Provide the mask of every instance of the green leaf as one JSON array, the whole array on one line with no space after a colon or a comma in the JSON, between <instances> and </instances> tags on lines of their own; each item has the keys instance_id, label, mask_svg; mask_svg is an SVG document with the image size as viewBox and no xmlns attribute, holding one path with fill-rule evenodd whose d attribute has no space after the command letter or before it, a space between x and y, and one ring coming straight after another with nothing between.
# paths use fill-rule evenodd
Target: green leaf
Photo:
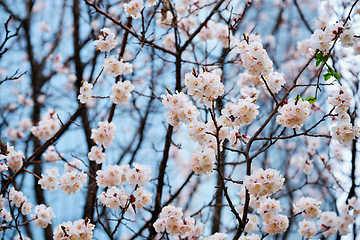
<instances>
[{"instance_id":1,"label":"green leaf","mask_svg":"<svg viewBox=\"0 0 360 240\"><path fill-rule=\"evenodd\" d=\"M295 101L297 101L301 99L303 101L305 100L298 94L296 98L295 97Z\"/></svg>"},{"instance_id":2,"label":"green leaf","mask_svg":"<svg viewBox=\"0 0 360 240\"><path fill-rule=\"evenodd\" d=\"M338 73L334 72L333 75L338 81L340 79L340 75Z\"/></svg>"},{"instance_id":3,"label":"green leaf","mask_svg":"<svg viewBox=\"0 0 360 240\"><path fill-rule=\"evenodd\" d=\"M316 54L315 59L318 60L323 61L323 54L320 52Z\"/></svg>"},{"instance_id":4,"label":"green leaf","mask_svg":"<svg viewBox=\"0 0 360 240\"><path fill-rule=\"evenodd\" d=\"M321 60L317 60L316 63L316 67L318 67L321 62Z\"/></svg>"},{"instance_id":5,"label":"green leaf","mask_svg":"<svg viewBox=\"0 0 360 240\"><path fill-rule=\"evenodd\" d=\"M330 79L332 75L331 73L325 73L327 74L323 74L323 76L325 80L326 81Z\"/></svg>"},{"instance_id":6,"label":"green leaf","mask_svg":"<svg viewBox=\"0 0 360 240\"><path fill-rule=\"evenodd\" d=\"M335 71L330 67L328 67L327 72L332 73Z\"/></svg>"},{"instance_id":7,"label":"green leaf","mask_svg":"<svg viewBox=\"0 0 360 240\"><path fill-rule=\"evenodd\" d=\"M316 98L312 97L307 97L305 100L309 102L311 104L316 102L318 100Z\"/></svg>"}]
</instances>

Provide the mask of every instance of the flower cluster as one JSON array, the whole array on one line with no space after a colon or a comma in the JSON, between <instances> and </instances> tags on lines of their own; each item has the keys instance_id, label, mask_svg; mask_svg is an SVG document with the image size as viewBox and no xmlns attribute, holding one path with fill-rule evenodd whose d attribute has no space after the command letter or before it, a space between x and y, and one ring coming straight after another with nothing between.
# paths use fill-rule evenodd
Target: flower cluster
<instances>
[{"instance_id":1,"label":"flower cluster","mask_svg":"<svg viewBox=\"0 0 360 240\"><path fill-rule=\"evenodd\" d=\"M184 35L188 35L191 34L198 24L195 18L191 16L188 16L190 17L183 18L178 21L178 28L180 33Z\"/></svg>"},{"instance_id":2,"label":"flower cluster","mask_svg":"<svg viewBox=\"0 0 360 240\"><path fill-rule=\"evenodd\" d=\"M307 197L302 197L301 199L294 204L294 212L299 213L301 212L303 217L307 220L310 219L318 218L320 216L321 212L320 208L321 202L315 199Z\"/></svg>"},{"instance_id":3,"label":"flower cluster","mask_svg":"<svg viewBox=\"0 0 360 240\"><path fill-rule=\"evenodd\" d=\"M213 39L216 35L216 31L215 30L217 25L215 21L209 20L205 26L205 27L202 28L198 35L197 35L200 40L201 41L205 41Z\"/></svg>"},{"instance_id":4,"label":"flower cluster","mask_svg":"<svg viewBox=\"0 0 360 240\"><path fill-rule=\"evenodd\" d=\"M338 121L336 125L331 128L332 133L332 137L336 140L341 144L347 144L351 142L356 136L360 136L360 128L357 126L352 126L352 125L349 119L345 121ZM338 120L340 119L339 117Z\"/></svg>"},{"instance_id":5,"label":"flower cluster","mask_svg":"<svg viewBox=\"0 0 360 240\"><path fill-rule=\"evenodd\" d=\"M294 167L300 171L302 171L304 174L309 175L311 172L314 166L313 161L310 159L305 155L295 155L290 158L290 162Z\"/></svg>"},{"instance_id":6,"label":"flower cluster","mask_svg":"<svg viewBox=\"0 0 360 240\"><path fill-rule=\"evenodd\" d=\"M282 207L280 205L280 201L262 196L264 197L256 197L256 198L252 195L250 195L250 206L258 211L257 212L263 219L264 229L266 233L273 234L280 233L284 231L288 228L288 222L289 224L288 218L284 215L278 213L282 211ZM259 221L257 215L249 215L249 221L245 228L245 232L250 233L254 232L258 230L258 225ZM239 193L238 193L241 198L245 200L245 188ZM242 213L244 205L242 204L237 207L240 214ZM249 230L246 229L249 224L253 226Z\"/></svg>"},{"instance_id":7,"label":"flower cluster","mask_svg":"<svg viewBox=\"0 0 360 240\"><path fill-rule=\"evenodd\" d=\"M74 194L81 190L83 188L83 184L86 183L87 179L87 175L86 175L83 170L80 174L76 171L71 171L73 172L68 172L63 175L60 179L60 189L63 191L68 195L72 194L70 193L74 193Z\"/></svg>"},{"instance_id":8,"label":"flower cluster","mask_svg":"<svg viewBox=\"0 0 360 240\"><path fill-rule=\"evenodd\" d=\"M102 52L109 52L116 47L117 42L115 39L115 34L111 32L112 31L108 28L103 28L102 30L101 28L101 33L98 37L99 39L94 41L94 45L96 46L96 49L101 51Z\"/></svg>"},{"instance_id":9,"label":"flower cluster","mask_svg":"<svg viewBox=\"0 0 360 240\"><path fill-rule=\"evenodd\" d=\"M136 201L134 203L135 207L138 208L142 208L146 206L151 204L152 202L152 198L150 198L154 195L148 192L144 189L142 188L138 188L134 191L133 196L134 196Z\"/></svg>"},{"instance_id":10,"label":"flower cluster","mask_svg":"<svg viewBox=\"0 0 360 240\"><path fill-rule=\"evenodd\" d=\"M331 42L335 37L335 35L331 29L332 28L327 28L324 30L320 29L316 29L312 35L311 36L311 47L316 50L317 49L324 52L325 51L326 51L330 48L331 44Z\"/></svg>"},{"instance_id":11,"label":"flower cluster","mask_svg":"<svg viewBox=\"0 0 360 240\"><path fill-rule=\"evenodd\" d=\"M255 76L248 74L250 73L244 72L239 74L239 78L237 82L237 85L241 87L247 86L256 87L260 85L262 85L262 81L261 81L259 76Z\"/></svg>"},{"instance_id":12,"label":"flower cluster","mask_svg":"<svg viewBox=\"0 0 360 240\"><path fill-rule=\"evenodd\" d=\"M55 162L59 160L61 160L61 156L59 156L59 155L55 150L54 146L49 146L45 152L43 153L43 157L44 157L46 161L51 162Z\"/></svg>"},{"instance_id":13,"label":"flower cluster","mask_svg":"<svg viewBox=\"0 0 360 240\"><path fill-rule=\"evenodd\" d=\"M8 170L8 166L4 163L0 163L0 172L2 172Z\"/></svg>"},{"instance_id":14,"label":"flower cluster","mask_svg":"<svg viewBox=\"0 0 360 240\"><path fill-rule=\"evenodd\" d=\"M228 235L224 233L216 233L208 237L205 237L204 240L224 240L226 239Z\"/></svg>"},{"instance_id":15,"label":"flower cluster","mask_svg":"<svg viewBox=\"0 0 360 240\"><path fill-rule=\"evenodd\" d=\"M241 98L246 99L246 98L250 98L254 100L252 101L256 101L259 97L260 91L254 87L253 87L246 86L242 87L240 91L241 95Z\"/></svg>"},{"instance_id":16,"label":"flower cluster","mask_svg":"<svg viewBox=\"0 0 360 240\"><path fill-rule=\"evenodd\" d=\"M80 89L80 93L78 97L79 101L84 104L90 99L91 99L92 95L92 91L93 85L89 83L86 81L84 81Z\"/></svg>"},{"instance_id":17,"label":"flower cluster","mask_svg":"<svg viewBox=\"0 0 360 240\"><path fill-rule=\"evenodd\" d=\"M340 215L337 220L337 227L340 235L347 235L350 231L349 226L355 222L355 218L360 214L360 201L354 196L347 201L349 202L341 207L341 211Z\"/></svg>"},{"instance_id":18,"label":"flower cluster","mask_svg":"<svg viewBox=\"0 0 360 240\"><path fill-rule=\"evenodd\" d=\"M123 59L119 60L115 59L114 55L110 55L110 57L104 59L103 64L103 69L105 73L114 77L121 75L127 74L131 74L133 70L133 68L132 64L123 62Z\"/></svg>"},{"instance_id":19,"label":"flower cluster","mask_svg":"<svg viewBox=\"0 0 360 240\"><path fill-rule=\"evenodd\" d=\"M107 166L105 171L99 170L97 172L97 178L96 176L97 185L103 187L111 187L105 192L101 193L98 197L101 203L106 206L113 209L124 208L128 207L128 203L133 204L133 207L141 208L152 203L152 194L148 193L145 189L138 187L141 186L145 186L145 184L151 180L151 168L145 165L142 165L138 163L133 163L134 168L130 170L129 165L122 165L120 166L116 165L112 166L112 165ZM127 181L130 185L134 185L135 189L132 195L126 193L123 185L119 190L116 186L120 184L125 184Z\"/></svg>"},{"instance_id":20,"label":"flower cluster","mask_svg":"<svg viewBox=\"0 0 360 240\"><path fill-rule=\"evenodd\" d=\"M91 137L96 143L97 144L101 144L106 148L110 146L115 137L115 133L117 129L114 123L112 122L110 122L110 123L106 121L107 122L99 122L98 124L99 128L97 129L92 129L92 132Z\"/></svg>"},{"instance_id":21,"label":"flower cluster","mask_svg":"<svg viewBox=\"0 0 360 240\"><path fill-rule=\"evenodd\" d=\"M58 187L59 183L57 179L57 178L59 175L59 170L55 167L51 169L46 169L46 175L42 174L42 178L38 181L38 184L40 184L42 189L46 189L48 191L56 190Z\"/></svg>"},{"instance_id":22,"label":"flower cluster","mask_svg":"<svg viewBox=\"0 0 360 240\"><path fill-rule=\"evenodd\" d=\"M24 132L20 129L16 129L12 127L11 128L10 126L6 128L5 138L6 136L6 138L10 138L11 141L16 141L18 139L23 139L24 137Z\"/></svg>"},{"instance_id":23,"label":"flower cluster","mask_svg":"<svg viewBox=\"0 0 360 240\"><path fill-rule=\"evenodd\" d=\"M251 233L256 232L259 228L258 229L259 221L259 217L255 214L248 214L247 217L248 217L248 221L246 225L245 226L244 232L247 233Z\"/></svg>"},{"instance_id":24,"label":"flower cluster","mask_svg":"<svg viewBox=\"0 0 360 240\"><path fill-rule=\"evenodd\" d=\"M280 107L278 111L279 111L280 115L277 116L276 120L282 127L293 128L297 131L301 130L300 129L303 125L306 120L307 120L310 113L310 105L308 101L304 101L300 99L296 100L290 99L286 101L284 105Z\"/></svg>"},{"instance_id":25,"label":"flower cluster","mask_svg":"<svg viewBox=\"0 0 360 240\"><path fill-rule=\"evenodd\" d=\"M129 194L125 192L125 190L123 186L120 187L122 188L113 187L109 188L106 192L104 192L97 196L100 202L105 206L112 209L119 209L119 207L124 208L127 203L130 196Z\"/></svg>"},{"instance_id":26,"label":"flower cluster","mask_svg":"<svg viewBox=\"0 0 360 240\"><path fill-rule=\"evenodd\" d=\"M134 168L130 169L128 165L111 165L107 166L105 171L99 170L96 172L97 176L96 179L98 186L105 187L109 187L116 186L120 184L124 184L129 181L129 185L134 185L145 186L145 184L151 180L151 168L145 165L142 165L138 163L133 163Z\"/></svg>"},{"instance_id":27,"label":"flower cluster","mask_svg":"<svg viewBox=\"0 0 360 240\"><path fill-rule=\"evenodd\" d=\"M51 224L51 221L55 216L52 209L48 206L43 205L45 204L41 204L36 206L35 205L34 214L31 216L35 218L35 222L34 220L35 226L46 228L49 225L47 224Z\"/></svg>"},{"instance_id":28,"label":"flower cluster","mask_svg":"<svg viewBox=\"0 0 360 240\"><path fill-rule=\"evenodd\" d=\"M334 40L336 35L340 32L341 32L340 37L341 45L344 47L350 47L354 45L355 44L354 37L354 32L350 27L344 28L344 23L342 22L338 22L334 24L329 26L324 29L316 29L314 33L312 34L311 39L311 47L315 50L317 49L323 52L329 50L331 46L332 41Z\"/></svg>"},{"instance_id":29,"label":"flower cluster","mask_svg":"<svg viewBox=\"0 0 360 240\"><path fill-rule=\"evenodd\" d=\"M166 232L172 235L177 235L179 234L183 236L188 232L192 231L194 227L195 219L190 217L186 217L185 220L182 220L183 213L181 208L177 208L171 205L168 205L163 208L160 214L160 218L155 221L154 225L153 225L157 233L164 232L166 229Z\"/></svg>"},{"instance_id":30,"label":"flower cluster","mask_svg":"<svg viewBox=\"0 0 360 240\"><path fill-rule=\"evenodd\" d=\"M18 208L22 207L21 208L21 213L24 215L30 214L31 212L31 208L33 205L27 201L27 197L20 191L16 191L14 187L12 187L9 192L8 199Z\"/></svg>"},{"instance_id":31,"label":"flower cluster","mask_svg":"<svg viewBox=\"0 0 360 240\"><path fill-rule=\"evenodd\" d=\"M144 7L143 0L132 0L128 3L126 3L125 2L124 7L125 12L133 18L136 19L141 17L141 15L140 13Z\"/></svg>"},{"instance_id":32,"label":"flower cluster","mask_svg":"<svg viewBox=\"0 0 360 240\"><path fill-rule=\"evenodd\" d=\"M229 141L231 145L231 147L235 148L235 147L239 146L243 143L247 143L249 141L250 137L250 136L245 134L243 135L240 134L237 130L233 130L233 131L228 132L228 134L227 138Z\"/></svg>"},{"instance_id":33,"label":"flower cluster","mask_svg":"<svg viewBox=\"0 0 360 240\"><path fill-rule=\"evenodd\" d=\"M257 76L264 75L262 76L266 76L269 74L273 71L272 67L273 63L268 56L267 52L266 51L263 47L261 43L256 41L250 42L249 44L244 41L243 41L238 44L239 50L240 55L241 53L241 58L243 65L251 75Z\"/></svg>"},{"instance_id":34,"label":"flower cluster","mask_svg":"<svg viewBox=\"0 0 360 240\"><path fill-rule=\"evenodd\" d=\"M172 15L171 11L167 11L164 15L160 13L156 14L156 24L161 28L168 29L171 25L173 17L173 13ZM178 11L177 13L179 13Z\"/></svg>"},{"instance_id":35,"label":"flower cluster","mask_svg":"<svg viewBox=\"0 0 360 240\"><path fill-rule=\"evenodd\" d=\"M252 99L250 98L246 98L248 99L241 99L232 103L228 103L226 104L224 109L221 110L221 114L222 114L219 119L220 124L225 127L231 127L234 129L238 129L242 126L249 124L254 120L259 113L258 108L260 107L255 104L254 104Z\"/></svg>"},{"instance_id":36,"label":"flower cluster","mask_svg":"<svg viewBox=\"0 0 360 240\"><path fill-rule=\"evenodd\" d=\"M211 107L212 102L224 93L224 86L221 82L220 77L215 71L209 72L205 71L201 71L197 76L194 76L194 73L190 72L185 75L185 84L188 89L187 91L189 95L193 96L193 98L208 107Z\"/></svg>"},{"instance_id":37,"label":"flower cluster","mask_svg":"<svg viewBox=\"0 0 360 240\"><path fill-rule=\"evenodd\" d=\"M331 97L328 98L328 102L331 106L336 107L336 111L338 114L337 120L337 124L331 128L332 133L332 137L336 140L341 144L347 144L351 142L356 136L360 136L360 126L352 126L350 117L347 112L349 108L352 97L351 93L345 88L341 88L338 92L333 93Z\"/></svg>"},{"instance_id":38,"label":"flower cluster","mask_svg":"<svg viewBox=\"0 0 360 240\"><path fill-rule=\"evenodd\" d=\"M57 112L54 110L48 109L48 111L42 118L38 125L31 128L31 131L33 135L40 139L48 140L46 139L48 139L59 130L60 126L60 123L57 117Z\"/></svg>"},{"instance_id":39,"label":"flower cluster","mask_svg":"<svg viewBox=\"0 0 360 240\"><path fill-rule=\"evenodd\" d=\"M216 23L215 26L216 30L216 34L215 36L219 43L222 43L222 47L226 48L230 47L229 46L232 48L233 46L232 44L231 47L230 44L234 42L233 39L234 38L231 30L230 32L227 24L220 23Z\"/></svg>"},{"instance_id":40,"label":"flower cluster","mask_svg":"<svg viewBox=\"0 0 360 240\"><path fill-rule=\"evenodd\" d=\"M12 220L11 213L6 210L5 207L5 199L1 193L0 196L0 217L4 219L7 223L8 222Z\"/></svg>"},{"instance_id":41,"label":"flower cluster","mask_svg":"<svg viewBox=\"0 0 360 240\"><path fill-rule=\"evenodd\" d=\"M198 174L203 174L203 173L207 174L212 173L214 167L215 161L215 154L214 149L204 146L200 146L191 154L190 161L193 171L194 171Z\"/></svg>"},{"instance_id":42,"label":"flower cluster","mask_svg":"<svg viewBox=\"0 0 360 240\"><path fill-rule=\"evenodd\" d=\"M251 235L243 236L240 237L240 240L260 240L260 237L258 235L254 234Z\"/></svg>"},{"instance_id":43,"label":"flower cluster","mask_svg":"<svg viewBox=\"0 0 360 240\"><path fill-rule=\"evenodd\" d=\"M188 130L190 139L194 141L199 143L201 146L213 148L216 152L216 130L213 120L212 122L211 120L206 123L199 121L192 121L189 125ZM219 140L222 141L227 137L228 137L228 128L226 127L222 127L219 132Z\"/></svg>"},{"instance_id":44,"label":"flower cluster","mask_svg":"<svg viewBox=\"0 0 360 240\"><path fill-rule=\"evenodd\" d=\"M116 104L126 104L131 96L131 90L132 92L135 88L134 85L129 81L127 80L123 82L114 83L112 86L112 94L110 95L110 99Z\"/></svg>"},{"instance_id":45,"label":"flower cluster","mask_svg":"<svg viewBox=\"0 0 360 240\"><path fill-rule=\"evenodd\" d=\"M184 17L189 14L190 15L196 14L196 16L199 12L199 7L200 9L204 7L205 2L201 1L193 0L181 0L176 2L175 7L176 11L179 16Z\"/></svg>"},{"instance_id":46,"label":"flower cluster","mask_svg":"<svg viewBox=\"0 0 360 240\"><path fill-rule=\"evenodd\" d=\"M106 156L105 152L102 151L102 147L100 146L93 146L88 154L89 159L92 161L96 161L97 164L101 164L101 163L105 162L106 158Z\"/></svg>"},{"instance_id":47,"label":"flower cluster","mask_svg":"<svg viewBox=\"0 0 360 240\"><path fill-rule=\"evenodd\" d=\"M183 237L185 239L193 240L196 239L201 239L202 233L203 235L204 224L200 222L198 223L194 226L192 230L186 233L185 234Z\"/></svg>"},{"instance_id":48,"label":"flower cluster","mask_svg":"<svg viewBox=\"0 0 360 240\"><path fill-rule=\"evenodd\" d=\"M256 197L261 196L268 196L276 192L281 189L285 180L285 179L281 177L279 172L277 170L273 169L267 169L264 171L265 170L261 169L261 168L253 172L251 176L245 176L245 179L244 184L250 193L252 195Z\"/></svg>"},{"instance_id":49,"label":"flower cluster","mask_svg":"<svg viewBox=\"0 0 360 240\"><path fill-rule=\"evenodd\" d=\"M271 217L268 222L264 223L264 231L270 234L271 235L281 233L285 231L288 227L289 225L289 221L287 216L282 214L276 214Z\"/></svg>"},{"instance_id":50,"label":"flower cluster","mask_svg":"<svg viewBox=\"0 0 360 240\"><path fill-rule=\"evenodd\" d=\"M354 46L355 42L355 36L354 32L351 28L347 28L345 29L344 29L340 36L341 45L344 47L350 47Z\"/></svg>"},{"instance_id":51,"label":"flower cluster","mask_svg":"<svg viewBox=\"0 0 360 240\"><path fill-rule=\"evenodd\" d=\"M311 221L304 220L300 222L299 223L299 227L298 231L300 235L305 237L310 238L316 235L317 232L316 223Z\"/></svg>"},{"instance_id":52,"label":"flower cluster","mask_svg":"<svg viewBox=\"0 0 360 240\"><path fill-rule=\"evenodd\" d=\"M263 218L264 222L268 222L275 214L282 211L282 208L280 204L280 203L281 202L271 198L267 198L261 201L257 210L257 211L260 215Z\"/></svg>"},{"instance_id":53,"label":"flower cluster","mask_svg":"<svg viewBox=\"0 0 360 240\"><path fill-rule=\"evenodd\" d=\"M108 165L105 170L98 170L96 173L96 181L98 186L103 187L111 187L116 186L120 184L125 184L127 181L126 174L130 167L127 165L121 164L123 165Z\"/></svg>"},{"instance_id":54,"label":"flower cluster","mask_svg":"<svg viewBox=\"0 0 360 240\"><path fill-rule=\"evenodd\" d=\"M325 211L321 213L321 217L320 218L317 222L319 229L325 237L332 236L337 230L338 223L337 219L337 215L335 212Z\"/></svg>"},{"instance_id":55,"label":"flower cluster","mask_svg":"<svg viewBox=\"0 0 360 240\"><path fill-rule=\"evenodd\" d=\"M340 91L333 92L333 93L327 100L327 101L332 107L336 107L336 112L340 113L342 112L346 112L348 109L350 105L352 99L352 95L348 90L348 89L344 87L339 90Z\"/></svg>"},{"instance_id":56,"label":"flower cluster","mask_svg":"<svg viewBox=\"0 0 360 240\"><path fill-rule=\"evenodd\" d=\"M344 205L348 208L346 209L352 209L353 211L354 216L356 216L360 214L360 200L358 199L354 196L351 198L350 198L347 205Z\"/></svg>"},{"instance_id":57,"label":"flower cluster","mask_svg":"<svg viewBox=\"0 0 360 240\"><path fill-rule=\"evenodd\" d=\"M312 40L310 39L305 39L301 41L296 42L298 43L297 44L296 48L299 54L305 56L309 56L311 51L310 48L311 50L312 44Z\"/></svg>"},{"instance_id":58,"label":"flower cluster","mask_svg":"<svg viewBox=\"0 0 360 240\"><path fill-rule=\"evenodd\" d=\"M210 123L209 121L206 125L204 122L198 121L195 120L190 123L188 129L190 139L198 143L203 146L209 145L211 142L216 141L216 137L209 134L207 134L207 132L211 132L209 128L210 128Z\"/></svg>"},{"instance_id":59,"label":"flower cluster","mask_svg":"<svg viewBox=\"0 0 360 240\"><path fill-rule=\"evenodd\" d=\"M163 45L165 49L173 51L175 48L175 43L176 45L175 38L175 34L173 33L169 33L165 35L163 39Z\"/></svg>"},{"instance_id":60,"label":"flower cluster","mask_svg":"<svg viewBox=\"0 0 360 240\"><path fill-rule=\"evenodd\" d=\"M90 220L79 219L81 220L78 220L73 223L71 221L65 222L64 222L58 226L54 229L53 239L55 240L72 239L76 239L91 240L93 237L93 231L95 227L96 226L92 224L91 225Z\"/></svg>"},{"instance_id":61,"label":"flower cluster","mask_svg":"<svg viewBox=\"0 0 360 240\"><path fill-rule=\"evenodd\" d=\"M23 152L19 150L20 151L14 151L6 156L7 166L11 168L12 170L17 171L23 166L23 161L25 160L25 156Z\"/></svg>"},{"instance_id":62,"label":"flower cluster","mask_svg":"<svg viewBox=\"0 0 360 240\"><path fill-rule=\"evenodd\" d=\"M277 72L273 72L264 78L269 89L272 93L278 93L281 89L282 86L286 83L285 78L283 73ZM268 90L265 85L265 83L263 83L266 90Z\"/></svg>"},{"instance_id":63,"label":"flower cluster","mask_svg":"<svg viewBox=\"0 0 360 240\"><path fill-rule=\"evenodd\" d=\"M11 213L6 210L5 207L5 199L4 199L2 194L0 194L0 217L6 221L7 222L11 221L12 219Z\"/></svg>"},{"instance_id":64,"label":"flower cluster","mask_svg":"<svg viewBox=\"0 0 360 240\"><path fill-rule=\"evenodd\" d=\"M187 125L191 122L196 120L196 119L200 114L200 113L196 107L192 104L185 95L185 94L181 92L173 95L169 94L160 96L164 99L162 101L163 105L170 111L166 114L167 118L166 121L171 125L176 128L180 128L180 123L184 121Z\"/></svg>"},{"instance_id":65,"label":"flower cluster","mask_svg":"<svg viewBox=\"0 0 360 240\"><path fill-rule=\"evenodd\" d=\"M138 185L141 186L145 186L145 184L151 180L151 172L152 174L151 168L146 165L144 165L137 163L133 163L133 167L135 168L129 169L126 173L126 179L128 180L129 184L130 185L134 185L134 186Z\"/></svg>"}]
</instances>

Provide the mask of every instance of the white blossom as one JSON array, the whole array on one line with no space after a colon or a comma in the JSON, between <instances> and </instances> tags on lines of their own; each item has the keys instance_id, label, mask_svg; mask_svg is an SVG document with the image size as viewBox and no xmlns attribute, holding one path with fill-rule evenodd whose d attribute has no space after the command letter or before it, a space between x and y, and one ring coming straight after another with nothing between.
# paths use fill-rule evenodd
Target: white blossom
<instances>
[{"instance_id":1,"label":"white blossom","mask_svg":"<svg viewBox=\"0 0 360 240\"><path fill-rule=\"evenodd\" d=\"M94 41L94 45L97 47L95 48L99 50L102 52L108 52L115 48L117 43L117 42L115 39L115 34L111 32L112 31L108 28L103 28L102 30L101 28L101 33L98 37L98 38L99 39Z\"/></svg>"},{"instance_id":2,"label":"white blossom","mask_svg":"<svg viewBox=\"0 0 360 240\"><path fill-rule=\"evenodd\" d=\"M105 162L106 158L106 156L105 152L103 152L101 147L97 146L93 146L88 154L89 159L92 161L96 161L97 164L101 164L101 163Z\"/></svg>"},{"instance_id":3,"label":"white blossom","mask_svg":"<svg viewBox=\"0 0 360 240\"><path fill-rule=\"evenodd\" d=\"M42 117L40 123L39 121L38 126L33 126L31 129L32 134L37 137L37 138L46 140L53 136L59 129L60 127L60 122L58 118L57 113L55 110L48 109L48 112Z\"/></svg>"},{"instance_id":4,"label":"white blossom","mask_svg":"<svg viewBox=\"0 0 360 240\"><path fill-rule=\"evenodd\" d=\"M103 69L105 73L114 77L121 75L128 74L132 73L133 69L132 64L128 63L124 63L122 58L120 61L116 59L114 55L110 55L109 57L104 59L103 62Z\"/></svg>"},{"instance_id":5,"label":"white blossom","mask_svg":"<svg viewBox=\"0 0 360 240\"><path fill-rule=\"evenodd\" d=\"M46 228L51 222L52 218L56 217L55 216L51 207L47 206L43 205L45 204L41 204L36 206L35 205L34 214L31 216L35 218L34 222L35 226L40 227Z\"/></svg>"},{"instance_id":6,"label":"white blossom","mask_svg":"<svg viewBox=\"0 0 360 240\"><path fill-rule=\"evenodd\" d=\"M320 208L321 202L316 200L317 199L306 197L307 198L303 197L301 199L297 201L294 205L294 211L295 213L299 213L301 212L303 217L307 220L310 219L312 219L320 217L321 212Z\"/></svg>"},{"instance_id":7,"label":"white blossom","mask_svg":"<svg viewBox=\"0 0 360 240\"><path fill-rule=\"evenodd\" d=\"M79 220L73 222L73 223L69 221L68 222L64 222L58 226L54 229L53 240L77 239L89 240L93 239L93 231L95 227L95 225L90 223L90 222L89 218L88 220L81 219Z\"/></svg>"},{"instance_id":8,"label":"white blossom","mask_svg":"<svg viewBox=\"0 0 360 240\"><path fill-rule=\"evenodd\" d=\"M311 221L304 220L300 222L299 223L299 227L298 231L300 235L305 237L310 238L316 235L317 230L316 225L316 223Z\"/></svg>"},{"instance_id":9,"label":"white blossom","mask_svg":"<svg viewBox=\"0 0 360 240\"><path fill-rule=\"evenodd\" d=\"M170 111L166 114L167 118L166 121L171 125L175 127L176 128L180 128L180 124L181 122L185 122L185 124L188 124L196 120L196 119L200 114L200 113L197 108L193 105L191 101L190 102L184 93L180 92L173 95L169 94L160 96L164 99L162 101L163 105Z\"/></svg>"},{"instance_id":10,"label":"white blossom","mask_svg":"<svg viewBox=\"0 0 360 240\"><path fill-rule=\"evenodd\" d=\"M280 115L277 116L276 120L282 127L293 128L297 131L299 131L310 114L310 105L308 101L304 101L300 99L296 100L290 99L286 101L284 105L280 107L278 111L279 111Z\"/></svg>"},{"instance_id":11,"label":"white blossom","mask_svg":"<svg viewBox=\"0 0 360 240\"><path fill-rule=\"evenodd\" d=\"M199 146L196 151L195 151L191 154L190 161L193 171L194 171L198 174L203 174L203 173L207 174L212 173L215 163L215 153L214 149L204 146Z\"/></svg>"},{"instance_id":12,"label":"white blossom","mask_svg":"<svg viewBox=\"0 0 360 240\"><path fill-rule=\"evenodd\" d=\"M259 113L258 108L260 107L255 104L254 104L252 99L250 98L246 98L248 99L241 99L232 103L228 103L224 105L226 106L221 110L221 115L219 119L219 124L226 127L231 127L236 130L237 129L238 129L242 126L250 124L256 117Z\"/></svg>"},{"instance_id":13,"label":"white blossom","mask_svg":"<svg viewBox=\"0 0 360 240\"><path fill-rule=\"evenodd\" d=\"M268 196L276 192L281 189L285 180L285 179L281 177L279 172L277 170L273 169L268 169L264 170L260 168L260 169L257 170L253 172L251 176L246 175L245 178L244 184L250 193L252 195L256 197L261 196Z\"/></svg>"},{"instance_id":14,"label":"white blossom","mask_svg":"<svg viewBox=\"0 0 360 240\"><path fill-rule=\"evenodd\" d=\"M105 170L98 170L96 173L96 182L98 186L103 187L111 187L116 186L120 184L124 184L128 181L126 177L129 170L129 166L128 164L124 165L125 164L121 165L108 165Z\"/></svg>"},{"instance_id":15,"label":"white blossom","mask_svg":"<svg viewBox=\"0 0 360 240\"><path fill-rule=\"evenodd\" d=\"M82 83L82 85L80 89L80 93L78 97L79 101L84 104L89 100L91 99L92 95L92 91L93 85L86 81Z\"/></svg>"},{"instance_id":16,"label":"white blossom","mask_svg":"<svg viewBox=\"0 0 360 240\"><path fill-rule=\"evenodd\" d=\"M56 190L58 187L59 183L57 179L57 178L59 175L59 170L55 167L51 169L46 169L46 175L42 174L42 178L38 181L38 184L42 186L41 187L42 189L46 189L48 191Z\"/></svg>"},{"instance_id":17,"label":"white blossom","mask_svg":"<svg viewBox=\"0 0 360 240\"><path fill-rule=\"evenodd\" d=\"M60 179L60 189L66 193L68 195L74 193L74 194L81 190L83 188L83 184L86 183L87 179L87 175L83 171L79 173L76 171L71 171L73 172L68 172L63 175Z\"/></svg>"},{"instance_id":18,"label":"white blossom","mask_svg":"<svg viewBox=\"0 0 360 240\"><path fill-rule=\"evenodd\" d=\"M127 170L126 174L126 178L130 185L134 185L145 186L145 184L151 180L151 172L152 174L151 168L146 165L144 165L137 163L133 163L133 166L134 168Z\"/></svg>"},{"instance_id":19,"label":"white blossom","mask_svg":"<svg viewBox=\"0 0 360 240\"><path fill-rule=\"evenodd\" d=\"M210 72L205 71L201 71L196 77L191 71L185 75L185 84L188 88L187 93L192 96L195 100L199 100L199 102L207 107L211 107L213 101L215 100L224 93L224 86L221 82L220 76L214 71Z\"/></svg>"},{"instance_id":20,"label":"white blossom","mask_svg":"<svg viewBox=\"0 0 360 240\"><path fill-rule=\"evenodd\" d=\"M128 102L130 97L131 97L131 90L132 92L135 88L134 85L129 81L127 80L123 82L114 83L112 86L112 94L110 95L110 99L116 104L124 104Z\"/></svg>"},{"instance_id":21,"label":"white blossom","mask_svg":"<svg viewBox=\"0 0 360 240\"><path fill-rule=\"evenodd\" d=\"M92 129L91 139L93 139L96 143L100 145L101 144L106 148L110 146L115 137L115 133L117 129L114 123L112 122L110 122L110 123L106 121L107 122L98 122L99 129Z\"/></svg>"},{"instance_id":22,"label":"white blossom","mask_svg":"<svg viewBox=\"0 0 360 240\"><path fill-rule=\"evenodd\" d=\"M130 195L127 193L125 191L124 187L118 188L114 186L114 187L109 188L106 192L102 192L101 194L97 196L102 205L112 209L119 209L119 207L123 208L125 207Z\"/></svg>"},{"instance_id":23,"label":"white blossom","mask_svg":"<svg viewBox=\"0 0 360 240\"><path fill-rule=\"evenodd\" d=\"M259 76L261 75L266 76L270 74L273 70L272 66L273 62L269 58L267 53L260 42L255 41L248 44L244 41L243 41L238 44L239 50L240 55L241 53L241 58L243 65L249 73L250 74L255 76Z\"/></svg>"},{"instance_id":24,"label":"white blossom","mask_svg":"<svg viewBox=\"0 0 360 240\"><path fill-rule=\"evenodd\" d=\"M144 7L143 4L143 0L132 0L128 3L126 3L125 2L124 7L125 12L133 18L136 19L141 17L141 15L140 13Z\"/></svg>"}]
</instances>

